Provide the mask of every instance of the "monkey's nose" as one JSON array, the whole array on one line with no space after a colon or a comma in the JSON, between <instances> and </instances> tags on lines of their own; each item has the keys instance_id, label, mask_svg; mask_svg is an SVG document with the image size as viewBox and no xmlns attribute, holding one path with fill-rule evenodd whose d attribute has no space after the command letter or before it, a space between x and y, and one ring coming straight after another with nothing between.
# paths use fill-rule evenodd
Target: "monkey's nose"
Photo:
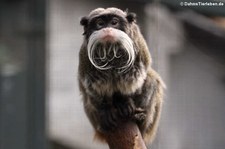
<instances>
[{"instance_id":1,"label":"monkey's nose","mask_svg":"<svg viewBox=\"0 0 225 149\"><path fill-rule=\"evenodd\" d=\"M105 28L101 30L103 30L103 38L101 38L105 41L113 41L111 42L115 41L115 39L114 35L115 37L114 32L112 28Z\"/></svg>"},{"instance_id":2,"label":"monkey's nose","mask_svg":"<svg viewBox=\"0 0 225 149\"><path fill-rule=\"evenodd\" d=\"M108 33L108 34L113 32L113 29L111 28L104 28L103 31L104 33Z\"/></svg>"}]
</instances>

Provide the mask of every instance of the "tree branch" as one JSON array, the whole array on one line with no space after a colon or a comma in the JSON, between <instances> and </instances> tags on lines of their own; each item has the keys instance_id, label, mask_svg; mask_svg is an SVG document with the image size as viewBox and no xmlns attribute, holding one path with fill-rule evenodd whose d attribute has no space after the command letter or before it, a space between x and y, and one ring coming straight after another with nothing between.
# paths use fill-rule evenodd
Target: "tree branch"
<instances>
[{"instance_id":1,"label":"tree branch","mask_svg":"<svg viewBox=\"0 0 225 149\"><path fill-rule=\"evenodd\" d=\"M106 140L110 148L111 149L147 149L147 148L144 142L140 132L137 126L134 122L124 122L119 125L119 126L115 131L105 134L106 136Z\"/></svg>"}]
</instances>

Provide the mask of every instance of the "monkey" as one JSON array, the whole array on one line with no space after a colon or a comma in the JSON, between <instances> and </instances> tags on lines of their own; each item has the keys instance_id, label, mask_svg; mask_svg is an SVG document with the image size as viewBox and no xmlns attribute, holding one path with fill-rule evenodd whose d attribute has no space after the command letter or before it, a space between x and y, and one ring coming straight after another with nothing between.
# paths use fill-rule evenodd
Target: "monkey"
<instances>
[{"instance_id":1,"label":"monkey","mask_svg":"<svg viewBox=\"0 0 225 149\"><path fill-rule=\"evenodd\" d=\"M164 83L158 73L151 67L152 59L146 42L137 23L137 19L136 14L113 7L107 8L98 8L91 11L88 15L81 18L80 23L83 27L83 41L79 53L79 61L78 74L79 86L81 93L85 112L99 139L104 139L105 132L113 131L119 125L121 121L132 121L136 123L146 144L152 143L153 139L155 138L160 118L163 101Z\"/></svg>"}]
</instances>

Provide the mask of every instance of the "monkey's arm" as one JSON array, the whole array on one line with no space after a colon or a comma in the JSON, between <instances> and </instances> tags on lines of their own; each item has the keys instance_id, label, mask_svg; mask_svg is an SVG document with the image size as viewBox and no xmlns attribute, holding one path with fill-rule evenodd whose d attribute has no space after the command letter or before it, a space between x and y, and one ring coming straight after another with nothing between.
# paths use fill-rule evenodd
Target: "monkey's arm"
<instances>
[{"instance_id":1,"label":"monkey's arm","mask_svg":"<svg viewBox=\"0 0 225 149\"><path fill-rule=\"evenodd\" d=\"M153 140L156 134L158 126L161 113L162 106L163 100L163 89L165 86L159 75L153 70L149 70L151 71L148 71L147 80L148 81L150 82L152 91L150 95L149 101L147 101L146 107L147 111L147 115L146 120L144 124L145 125L144 130L145 128L143 135L145 142L151 143Z\"/></svg>"}]
</instances>

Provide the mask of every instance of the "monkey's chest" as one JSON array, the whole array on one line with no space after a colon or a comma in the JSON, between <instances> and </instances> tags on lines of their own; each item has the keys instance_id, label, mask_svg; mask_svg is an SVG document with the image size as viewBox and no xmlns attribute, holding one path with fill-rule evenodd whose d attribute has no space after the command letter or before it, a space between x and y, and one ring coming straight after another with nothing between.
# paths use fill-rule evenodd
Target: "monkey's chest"
<instances>
[{"instance_id":1,"label":"monkey's chest","mask_svg":"<svg viewBox=\"0 0 225 149\"><path fill-rule=\"evenodd\" d=\"M132 70L132 73L120 74L108 74L107 77L103 78L100 77L91 83L91 87L97 94L105 96L105 95L110 96L112 96L115 92L119 92L125 95L129 95L134 93L143 86L145 80L147 75L146 74L145 70L141 70L140 69L136 70Z\"/></svg>"}]
</instances>

